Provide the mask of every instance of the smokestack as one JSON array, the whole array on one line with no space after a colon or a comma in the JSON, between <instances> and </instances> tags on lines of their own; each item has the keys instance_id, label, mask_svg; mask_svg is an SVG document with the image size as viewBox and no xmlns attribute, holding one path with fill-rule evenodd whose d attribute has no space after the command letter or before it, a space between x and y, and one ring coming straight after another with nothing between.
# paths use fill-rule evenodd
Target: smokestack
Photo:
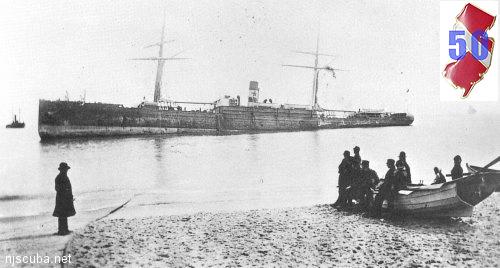
<instances>
[{"instance_id":1,"label":"smokestack","mask_svg":"<svg viewBox=\"0 0 500 268\"><path fill-rule=\"evenodd\" d=\"M258 103L259 101L259 93L258 82L256 81L250 81L249 88L249 93L248 102L251 103Z\"/></svg>"}]
</instances>

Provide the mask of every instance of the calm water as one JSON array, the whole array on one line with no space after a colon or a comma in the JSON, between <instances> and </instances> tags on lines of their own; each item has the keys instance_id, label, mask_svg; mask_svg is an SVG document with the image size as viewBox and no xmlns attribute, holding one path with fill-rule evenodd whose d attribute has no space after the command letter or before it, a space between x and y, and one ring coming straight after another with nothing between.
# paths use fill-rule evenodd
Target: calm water
<instances>
[{"instance_id":1,"label":"calm water","mask_svg":"<svg viewBox=\"0 0 500 268\"><path fill-rule=\"evenodd\" d=\"M371 167L382 177L385 172L385 162L387 158L397 158L399 151L405 150L415 180L433 181L433 167L437 166L447 173L451 170L453 155L460 154L465 162L483 165L500 155L500 143L498 139L500 120L493 116L471 115L465 118L417 118L413 126L363 129L345 129L284 133L275 133L223 136L191 136L145 137L87 140L74 140L50 143L40 143L35 125L19 130L0 128L0 217L43 214L52 211L54 200L54 180L59 162L66 161L71 167L69 174L76 198L89 194L95 196L110 196L118 190L136 193L152 191L162 191L181 201L189 197L194 206L208 202L245 202L251 207L268 203L274 206L304 205L333 202L336 196L337 167L346 148L350 150L356 145L361 146L361 158L370 160ZM90 202L86 208L91 210L94 205Z\"/></svg>"}]
</instances>

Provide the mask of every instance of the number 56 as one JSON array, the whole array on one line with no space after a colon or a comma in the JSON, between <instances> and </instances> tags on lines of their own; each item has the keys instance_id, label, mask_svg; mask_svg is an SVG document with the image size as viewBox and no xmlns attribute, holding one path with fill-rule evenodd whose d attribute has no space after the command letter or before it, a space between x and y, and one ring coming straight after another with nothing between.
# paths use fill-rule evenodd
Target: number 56
<instances>
[{"instance_id":1,"label":"number 56","mask_svg":"<svg viewBox=\"0 0 500 268\"><path fill-rule=\"evenodd\" d=\"M449 45L454 46L458 45L458 47L449 48L449 54L450 58L454 60L458 60L465 56L467 48L467 43L465 39L465 31L461 30L454 30L449 32ZM472 34L471 39L471 47L470 49L472 54L475 58L479 60L483 60L487 58L488 54L487 43L488 45L488 36L486 32L479 30ZM478 48L481 47L481 49Z\"/></svg>"}]
</instances>

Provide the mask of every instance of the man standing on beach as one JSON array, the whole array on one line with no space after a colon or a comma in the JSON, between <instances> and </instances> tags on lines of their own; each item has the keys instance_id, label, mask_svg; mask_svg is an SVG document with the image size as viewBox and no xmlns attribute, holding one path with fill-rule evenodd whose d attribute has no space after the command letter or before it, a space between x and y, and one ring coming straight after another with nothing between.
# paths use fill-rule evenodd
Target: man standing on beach
<instances>
[{"instance_id":1,"label":"man standing on beach","mask_svg":"<svg viewBox=\"0 0 500 268\"><path fill-rule=\"evenodd\" d=\"M372 189L378 184L379 179L377 173L369 167L369 161L363 159L362 164L362 168L360 174L361 179L360 181L359 190L361 198L361 204L365 209L369 209L368 208L371 203L373 199L373 193Z\"/></svg>"},{"instance_id":2,"label":"man standing on beach","mask_svg":"<svg viewBox=\"0 0 500 268\"><path fill-rule=\"evenodd\" d=\"M339 177L338 181L339 195L337 201L332 205L335 207L344 207L348 201L348 194L347 187L351 186L352 180L352 174L353 170L352 159L349 151L344 151L343 155L344 157L338 169ZM353 201L351 200L350 204Z\"/></svg>"},{"instance_id":3,"label":"man standing on beach","mask_svg":"<svg viewBox=\"0 0 500 268\"><path fill-rule=\"evenodd\" d=\"M53 214L54 217L58 217L58 231L57 235L66 235L70 233L68 226L67 218L75 215L76 213L74 208L73 199L72 189L70 181L67 175L67 171L71 168L65 162L61 162L58 169L60 172L57 176L55 180L56 200L56 205Z\"/></svg>"},{"instance_id":4,"label":"man standing on beach","mask_svg":"<svg viewBox=\"0 0 500 268\"><path fill-rule=\"evenodd\" d=\"M356 146L353 149L354 155L351 160L353 168L352 173L352 177L353 183L355 180L359 180L361 175L361 162L360 151L360 147Z\"/></svg>"},{"instance_id":5,"label":"man standing on beach","mask_svg":"<svg viewBox=\"0 0 500 268\"><path fill-rule=\"evenodd\" d=\"M361 165L360 148L359 146L355 146L353 149L354 154L353 159L353 164L355 168L359 169Z\"/></svg>"}]
</instances>

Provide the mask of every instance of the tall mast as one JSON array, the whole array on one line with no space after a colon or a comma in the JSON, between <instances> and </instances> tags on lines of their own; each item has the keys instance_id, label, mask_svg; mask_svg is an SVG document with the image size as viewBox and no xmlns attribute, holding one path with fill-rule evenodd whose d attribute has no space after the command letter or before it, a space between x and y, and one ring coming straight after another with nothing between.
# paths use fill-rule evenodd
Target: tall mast
<instances>
[{"instance_id":1,"label":"tall mast","mask_svg":"<svg viewBox=\"0 0 500 268\"><path fill-rule=\"evenodd\" d=\"M161 93L162 79L165 60L161 59L163 58L163 48L165 40L165 32L166 16L166 12L164 15L164 19L162 29L161 40L159 44L158 64L157 69L157 73L155 83L154 98L154 102L159 102L159 101L161 97Z\"/></svg>"},{"instance_id":2,"label":"tall mast","mask_svg":"<svg viewBox=\"0 0 500 268\"><path fill-rule=\"evenodd\" d=\"M314 71L313 86L311 102L313 109L317 109L318 107L317 99L318 85L319 69L318 69L319 49L319 33L318 31L317 40L315 58L315 63L314 67L315 67Z\"/></svg>"},{"instance_id":3,"label":"tall mast","mask_svg":"<svg viewBox=\"0 0 500 268\"><path fill-rule=\"evenodd\" d=\"M303 54L311 55L315 56L314 66L294 65L284 64L283 66L303 68L313 69L314 73L311 100L311 105L312 109L316 110L320 109L317 98L318 89L319 71L324 70L331 71L335 78L335 71L343 71L345 70L328 67L330 66L319 67L319 56L328 56L333 57L333 55L325 54L319 52L319 34L318 32L316 47L316 52L293 51L293 52Z\"/></svg>"},{"instance_id":4,"label":"tall mast","mask_svg":"<svg viewBox=\"0 0 500 268\"><path fill-rule=\"evenodd\" d=\"M180 52L170 57L164 57L164 44L169 43L175 40L165 40L166 18L166 10L164 13L164 18L163 22L161 38L160 42L144 47L147 48L157 46L159 47L158 57L140 58L134 58L130 60L145 60L156 61L158 62L157 69L155 84L154 95L154 102L158 103L161 99L161 93L163 73L164 69L165 61L170 60L184 60L190 58L183 58L175 57L181 53Z\"/></svg>"}]
</instances>

